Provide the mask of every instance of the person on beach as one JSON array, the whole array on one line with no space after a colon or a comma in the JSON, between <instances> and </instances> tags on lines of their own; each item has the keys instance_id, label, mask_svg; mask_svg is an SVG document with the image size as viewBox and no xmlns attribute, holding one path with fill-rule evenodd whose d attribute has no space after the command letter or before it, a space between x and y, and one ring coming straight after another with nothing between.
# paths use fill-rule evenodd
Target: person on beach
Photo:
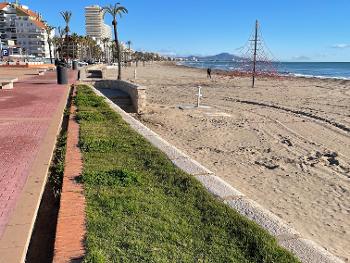
<instances>
[{"instance_id":1,"label":"person on beach","mask_svg":"<svg viewBox=\"0 0 350 263\"><path fill-rule=\"evenodd\" d=\"M211 80L211 68L208 68L207 71L207 78L210 78Z\"/></svg>"}]
</instances>

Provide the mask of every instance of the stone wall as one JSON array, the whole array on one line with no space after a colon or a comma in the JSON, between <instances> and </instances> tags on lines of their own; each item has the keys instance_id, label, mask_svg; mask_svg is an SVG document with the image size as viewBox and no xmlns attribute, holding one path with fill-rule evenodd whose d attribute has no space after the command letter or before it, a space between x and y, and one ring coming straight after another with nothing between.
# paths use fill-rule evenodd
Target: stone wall
<instances>
[{"instance_id":1,"label":"stone wall","mask_svg":"<svg viewBox=\"0 0 350 263\"><path fill-rule=\"evenodd\" d=\"M91 81L92 78L91 77L89 71L101 71L101 76L103 79L103 66L101 65L88 65L90 66L81 67L79 70L79 79L82 81Z\"/></svg>"},{"instance_id":2,"label":"stone wall","mask_svg":"<svg viewBox=\"0 0 350 263\"><path fill-rule=\"evenodd\" d=\"M140 114L146 111L146 88L124 81L116 80L118 67L113 66L97 65L91 65L93 66L88 66L80 69L80 81L87 82L92 85L97 89L104 88L119 89L127 93L130 97L134 108L136 113ZM92 78L88 71L101 71L102 75L102 78Z\"/></svg>"},{"instance_id":3,"label":"stone wall","mask_svg":"<svg viewBox=\"0 0 350 263\"><path fill-rule=\"evenodd\" d=\"M96 81L92 83L94 87L98 89L101 88L105 88L118 89L123 91L127 93L130 97L133 105L135 109L136 113L140 114L145 112L146 110L146 88L141 86L136 85L126 81L117 80L113 80L103 79L105 80Z\"/></svg>"}]
</instances>

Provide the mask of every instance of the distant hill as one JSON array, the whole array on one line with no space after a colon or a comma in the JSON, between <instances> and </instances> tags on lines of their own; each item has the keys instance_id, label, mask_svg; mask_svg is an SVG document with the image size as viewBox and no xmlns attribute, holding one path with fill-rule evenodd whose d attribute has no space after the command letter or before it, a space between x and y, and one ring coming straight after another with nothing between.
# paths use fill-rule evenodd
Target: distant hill
<instances>
[{"instance_id":1,"label":"distant hill","mask_svg":"<svg viewBox=\"0 0 350 263\"><path fill-rule=\"evenodd\" d=\"M221 53L216 55L210 56L190 56L185 59L192 60L209 61L242 61L242 58L238 56L228 53Z\"/></svg>"},{"instance_id":2,"label":"distant hill","mask_svg":"<svg viewBox=\"0 0 350 263\"><path fill-rule=\"evenodd\" d=\"M232 54L226 53L222 53L215 55L211 56L201 57L201 60L213 60L228 61L232 61L241 60L241 57Z\"/></svg>"}]
</instances>

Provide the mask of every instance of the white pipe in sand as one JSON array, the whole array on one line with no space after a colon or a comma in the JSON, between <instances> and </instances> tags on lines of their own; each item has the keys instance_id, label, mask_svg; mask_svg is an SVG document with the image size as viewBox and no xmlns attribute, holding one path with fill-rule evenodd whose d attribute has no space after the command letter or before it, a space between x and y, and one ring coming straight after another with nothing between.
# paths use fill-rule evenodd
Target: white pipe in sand
<instances>
[{"instance_id":1,"label":"white pipe in sand","mask_svg":"<svg viewBox=\"0 0 350 263\"><path fill-rule=\"evenodd\" d=\"M202 96L201 91L201 86L198 86L197 102L197 107L200 107L200 100Z\"/></svg>"}]
</instances>

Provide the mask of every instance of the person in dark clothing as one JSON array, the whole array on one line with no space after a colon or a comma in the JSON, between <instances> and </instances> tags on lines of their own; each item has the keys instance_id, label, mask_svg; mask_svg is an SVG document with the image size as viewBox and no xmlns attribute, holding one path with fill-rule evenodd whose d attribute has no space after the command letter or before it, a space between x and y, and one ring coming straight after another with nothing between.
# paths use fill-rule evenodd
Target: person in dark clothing
<instances>
[{"instance_id":1,"label":"person in dark clothing","mask_svg":"<svg viewBox=\"0 0 350 263\"><path fill-rule=\"evenodd\" d=\"M208 68L207 71L207 78L210 78L211 80L211 68Z\"/></svg>"}]
</instances>

